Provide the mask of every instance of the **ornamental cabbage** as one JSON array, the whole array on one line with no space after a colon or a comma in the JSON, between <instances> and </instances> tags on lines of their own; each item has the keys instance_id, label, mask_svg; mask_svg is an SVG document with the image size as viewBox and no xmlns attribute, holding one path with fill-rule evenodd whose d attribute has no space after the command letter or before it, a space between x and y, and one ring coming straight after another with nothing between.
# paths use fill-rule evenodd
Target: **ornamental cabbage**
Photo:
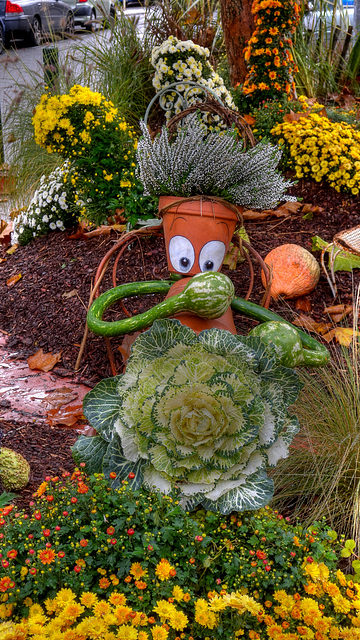
<instances>
[{"instance_id":1,"label":"ornamental cabbage","mask_svg":"<svg viewBox=\"0 0 360 640\"><path fill-rule=\"evenodd\" d=\"M254 510L267 505L273 494L273 483L266 473L267 466L274 466L279 459L287 456L289 444L298 430L297 418L288 413L288 408L296 399L300 387L297 374L293 370L279 365L274 351L256 337L233 335L226 331L217 329L205 330L198 335L177 320L157 320L150 329L139 336L135 342L124 374L101 382L84 398L84 413L99 434L90 439L82 435L72 448L76 463L85 462L89 473L102 471L109 477L116 475L111 484L118 486L124 478L138 488L141 484L168 493L175 484L181 490L183 507L189 510L201 504L204 508L226 514L232 511Z\"/></svg>"}]
</instances>

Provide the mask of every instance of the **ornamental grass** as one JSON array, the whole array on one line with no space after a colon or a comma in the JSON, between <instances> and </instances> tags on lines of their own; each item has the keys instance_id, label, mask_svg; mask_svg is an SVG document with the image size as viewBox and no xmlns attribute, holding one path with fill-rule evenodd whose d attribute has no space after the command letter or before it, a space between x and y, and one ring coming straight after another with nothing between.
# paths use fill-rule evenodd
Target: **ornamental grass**
<instances>
[{"instance_id":1,"label":"ornamental grass","mask_svg":"<svg viewBox=\"0 0 360 640\"><path fill-rule=\"evenodd\" d=\"M325 517L332 527L347 537L356 541L355 550L359 556L360 524L360 501L359 496L360 478L359 443L360 433L360 369L357 336L359 297L358 291L355 304L354 327L354 338L350 348L339 352L333 350L330 364L315 371L303 369L298 372L304 386L293 409L302 426L288 459L281 461L272 474L277 490L273 504L280 508L286 503L292 505L293 513L306 525L314 519Z\"/></svg>"}]
</instances>

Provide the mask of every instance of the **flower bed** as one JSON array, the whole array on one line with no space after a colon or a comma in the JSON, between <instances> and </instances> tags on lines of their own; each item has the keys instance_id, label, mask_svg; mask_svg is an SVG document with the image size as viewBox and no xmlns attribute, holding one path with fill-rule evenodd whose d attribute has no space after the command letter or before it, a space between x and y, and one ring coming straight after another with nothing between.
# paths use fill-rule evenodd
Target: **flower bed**
<instances>
[{"instance_id":1,"label":"flower bed","mask_svg":"<svg viewBox=\"0 0 360 640\"><path fill-rule=\"evenodd\" d=\"M176 493L167 496L147 491L132 491L129 478L118 490L111 489L102 475L88 476L77 468L72 475L64 473L62 478L47 478L38 489L35 502L31 503L31 514L19 513L12 506L3 508L1 518L0 616L5 621L0 627L0 637L7 640L54 638L68 640L100 638L104 640L177 640L235 638L243 635L248 638L354 638L359 637L360 619L360 588L336 569L336 535L323 524L315 524L309 529L291 525L288 519L268 508L226 517L200 509L191 516L180 508Z\"/></svg>"},{"instance_id":2,"label":"flower bed","mask_svg":"<svg viewBox=\"0 0 360 640\"><path fill-rule=\"evenodd\" d=\"M332 122L327 118L313 112L295 121L278 124L270 132L287 151L289 155L288 165L295 169L297 178L306 177L311 178L318 182L324 179L337 191L345 190L354 195L359 194L360 184L360 133L352 125L341 122Z\"/></svg>"}]
</instances>

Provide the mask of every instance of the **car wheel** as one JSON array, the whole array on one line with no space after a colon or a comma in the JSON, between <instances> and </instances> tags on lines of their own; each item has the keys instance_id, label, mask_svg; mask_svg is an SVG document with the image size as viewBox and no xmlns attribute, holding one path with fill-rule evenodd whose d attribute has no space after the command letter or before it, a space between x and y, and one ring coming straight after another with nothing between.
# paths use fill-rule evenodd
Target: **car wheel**
<instances>
[{"instance_id":1,"label":"car wheel","mask_svg":"<svg viewBox=\"0 0 360 640\"><path fill-rule=\"evenodd\" d=\"M72 36L74 34L75 30L74 21L74 17L72 13L69 13L66 18L66 22L64 31L64 35Z\"/></svg>"},{"instance_id":2,"label":"car wheel","mask_svg":"<svg viewBox=\"0 0 360 640\"><path fill-rule=\"evenodd\" d=\"M94 32L96 31L96 23L95 25L96 17L95 12L96 11L92 10L89 22L87 23L85 27L87 31Z\"/></svg>"},{"instance_id":3,"label":"car wheel","mask_svg":"<svg viewBox=\"0 0 360 640\"><path fill-rule=\"evenodd\" d=\"M35 16L32 23L31 28L29 35L29 41L32 46L38 46L41 44L42 36L42 29L40 19L36 16Z\"/></svg>"},{"instance_id":4,"label":"car wheel","mask_svg":"<svg viewBox=\"0 0 360 640\"><path fill-rule=\"evenodd\" d=\"M111 6L110 13L110 28L113 30L116 24L116 11L114 6Z\"/></svg>"}]
</instances>

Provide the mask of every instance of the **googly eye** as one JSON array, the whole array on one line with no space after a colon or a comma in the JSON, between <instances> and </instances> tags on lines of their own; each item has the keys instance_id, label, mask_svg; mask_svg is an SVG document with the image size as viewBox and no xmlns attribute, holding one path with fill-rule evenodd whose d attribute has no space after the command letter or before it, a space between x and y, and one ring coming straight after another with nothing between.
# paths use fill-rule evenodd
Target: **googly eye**
<instances>
[{"instance_id":1,"label":"googly eye","mask_svg":"<svg viewBox=\"0 0 360 640\"><path fill-rule=\"evenodd\" d=\"M200 252L199 259L199 265L201 272L212 271L218 271L222 264L225 254L225 245L223 242L214 240L207 243L203 246Z\"/></svg>"},{"instance_id":2,"label":"googly eye","mask_svg":"<svg viewBox=\"0 0 360 640\"><path fill-rule=\"evenodd\" d=\"M195 259L195 252L192 244L185 236L173 236L169 243L169 256L171 264L175 271L182 273L188 273L193 267Z\"/></svg>"}]
</instances>

